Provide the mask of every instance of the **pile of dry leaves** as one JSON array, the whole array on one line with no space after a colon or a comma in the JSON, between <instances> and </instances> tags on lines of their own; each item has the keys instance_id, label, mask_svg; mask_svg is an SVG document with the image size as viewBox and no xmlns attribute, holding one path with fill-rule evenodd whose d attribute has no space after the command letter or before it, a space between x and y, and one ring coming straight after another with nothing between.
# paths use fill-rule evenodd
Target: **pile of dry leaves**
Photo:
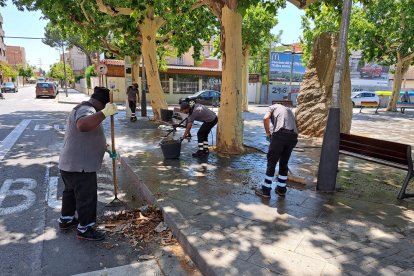
<instances>
[{"instance_id":1,"label":"pile of dry leaves","mask_svg":"<svg viewBox=\"0 0 414 276\"><path fill-rule=\"evenodd\" d=\"M145 206L135 210L125 210L117 214L112 215L103 218L103 221L97 227L102 231L106 231L110 235L114 235L118 234L123 236L129 240L134 247L143 242L147 243L150 242L158 242L162 245L169 245L176 244L177 242L169 228L164 224L161 212L158 208Z\"/></svg>"}]
</instances>

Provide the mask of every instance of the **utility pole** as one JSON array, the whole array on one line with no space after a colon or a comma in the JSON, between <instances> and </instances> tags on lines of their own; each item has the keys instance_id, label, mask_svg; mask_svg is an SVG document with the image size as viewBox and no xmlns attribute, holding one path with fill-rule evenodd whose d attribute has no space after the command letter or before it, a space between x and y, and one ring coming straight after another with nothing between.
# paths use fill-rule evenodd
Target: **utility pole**
<instances>
[{"instance_id":1,"label":"utility pole","mask_svg":"<svg viewBox=\"0 0 414 276\"><path fill-rule=\"evenodd\" d=\"M65 53L64 52L63 42L62 41L61 46L63 59L64 73L64 88L66 97L68 97L67 84L66 67Z\"/></svg>"},{"instance_id":2,"label":"utility pole","mask_svg":"<svg viewBox=\"0 0 414 276\"><path fill-rule=\"evenodd\" d=\"M292 42L292 48L291 52L292 58L291 62L290 75L290 79L288 93L288 99L291 100L292 84L293 74L294 58L295 54L294 49L294 45Z\"/></svg>"},{"instance_id":3,"label":"utility pole","mask_svg":"<svg viewBox=\"0 0 414 276\"><path fill-rule=\"evenodd\" d=\"M323 192L331 192L335 191L337 172L338 168L339 154L340 124L340 98L343 75L347 51L347 44L349 25L352 6L352 0L343 0L343 6L342 17L337 49L336 66L333 85L332 98L332 103L329 110L327 123L323 141L318 174L318 179L316 189Z\"/></svg>"},{"instance_id":4,"label":"utility pole","mask_svg":"<svg viewBox=\"0 0 414 276\"><path fill-rule=\"evenodd\" d=\"M270 71L271 65L270 67L271 59L271 50L272 42L269 42L269 46L268 61L268 83L267 88L266 99L265 101L267 105L269 100L270 83L270 75L271 77Z\"/></svg>"},{"instance_id":5,"label":"utility pole","mask_svg":"<svg viewBox=\"0 0 414 276\"><path fill-rule=\"evenodd\" d=\"M142 80L141 98L141 117L147 117L147 112L146 93L146 73L145 68L144 57L142 57L142 75L141 82Z\"/></svg>"}]
</instances>

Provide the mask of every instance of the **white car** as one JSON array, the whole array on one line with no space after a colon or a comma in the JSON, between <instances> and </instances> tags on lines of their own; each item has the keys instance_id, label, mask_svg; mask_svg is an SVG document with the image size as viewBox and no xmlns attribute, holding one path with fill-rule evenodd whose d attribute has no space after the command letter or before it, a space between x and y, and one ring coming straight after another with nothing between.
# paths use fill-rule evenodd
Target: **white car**
<instances>
[{"instance_id":1,"label":"white car","mask_svg":"<svg viewBox=\"0 0 414 276\"><path fill-rule=\"evenodd\" d=\"M351 99L352 101L353 107L356 107L361 105L361 102L377 102L375 103L379 104L379 97L374 92L362 91L360 92L352 93Z\"/></svg>"}]
</instances>

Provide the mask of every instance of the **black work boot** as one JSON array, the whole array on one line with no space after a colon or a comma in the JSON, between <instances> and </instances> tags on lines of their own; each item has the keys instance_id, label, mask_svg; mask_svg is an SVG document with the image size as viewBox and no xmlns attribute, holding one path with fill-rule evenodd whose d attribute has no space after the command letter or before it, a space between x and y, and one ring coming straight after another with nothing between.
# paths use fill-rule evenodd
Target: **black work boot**
<instances>
[{"instance_id":1,"label":"black work boot","mask_svg":"<svg viewBox=\"0 0 414 276\"><path fill-rule=\"evenodd\" d=\"M282 186L277 185L275 191L276 194L282 197L284 197L286 194L287 190L286 186L284 187L280 187Z\"/></svg>"},{"instance_id":2,"label":"black work boot","mask_svg":"<svg viewBox=\"0 0 414 276\"><path fill-rule=\"evenodd\" d=\"M255 188L255 194L261 197L265 198L269 198L271 197L270 192L271 194L271 188L263 186L260 187L262 188L256 187Z\"/></svg>"},{"instance_id":3,"label":"black work boot","mask_svg":"<svg viewBox=\"0 0 414 276\"><path fill-rule=\"evenodd\" d=\"M92 227L88 227L86 231L84 232L79 231L79 229L78 228L77 234L77 238L81 240L95 241L99 241L104 239L105 237L105 233L96 230Z\"/></svg>"},{"instance_id":4,"label":"black work boot","mask_svg":"<svg viewBox=\"0 0 414 276\"><path fill-rule=\"evenodd\" d=\"M78 220L76 218L70 219L64 219L60 218L58 219L59 225L59 229L63 231L71 229L77 226L78 224Z\"/></svg>"},{"instance_id":5,"label":"black work boot","mask_svg":"<svg viewBox=\"0 0 414 276\"><path fill-rule=\"evenodd\" d=\"M194 156L192 157L199 158L204 157L208 155L203 151L205 150L199 150L191 155Z\"/></svg>"},{"instance_id":6,"label":"black work boot","mask_svg":"<svg viewBox=\"0 0 414 276\"><path fill-rule=\"evenodd\" d=\"M203 150L206 155L210 154L209 153L209 149L208 148L204 148Z\"/></svg>"}]
</instances>

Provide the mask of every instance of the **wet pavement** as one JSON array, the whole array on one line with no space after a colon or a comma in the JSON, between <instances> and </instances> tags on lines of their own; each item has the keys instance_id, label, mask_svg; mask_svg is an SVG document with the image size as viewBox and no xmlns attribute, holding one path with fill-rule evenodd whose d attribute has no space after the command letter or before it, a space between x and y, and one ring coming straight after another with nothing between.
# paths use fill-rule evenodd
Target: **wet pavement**
<instances>
[{"instance_id":1,"label":"wet pavement","mask_svg":"<svg viewBox=\"0 0 414 276\"><path fill-rule=\"evenodd\" d=\"M315 184L320 152L320 141L301 139L291 158L290 167L294 174L304 176L308 180L306 185L290 183L287 198L277 198L273 192L270 200L262 200L254 194L252 188L263 181L266 163L267 146L262 128L262 118L266 108L255 107L245 115L245 140L248 150L244 155L222 156L212 151L208 158L201 160L192 158L190 154L196 150L196 141L183 142L180 160L164 160L159 144L166 132L147 119L141 118L135 123L128 122L123 111L116 116L116 141L122 164L128 171L132 180L150 202L154 202L163 208L166 219L184 248L203 273L209 275L338 275L347 274L412 275L414 264L414 199L396 200L405 172L348 157L341 157L338 178L338 191L333 194L315 193ZM364 109L363 114L355 114L351 133L413 144L412 131L414 114L378 114Z\"/></svg>"}]
</instances>

